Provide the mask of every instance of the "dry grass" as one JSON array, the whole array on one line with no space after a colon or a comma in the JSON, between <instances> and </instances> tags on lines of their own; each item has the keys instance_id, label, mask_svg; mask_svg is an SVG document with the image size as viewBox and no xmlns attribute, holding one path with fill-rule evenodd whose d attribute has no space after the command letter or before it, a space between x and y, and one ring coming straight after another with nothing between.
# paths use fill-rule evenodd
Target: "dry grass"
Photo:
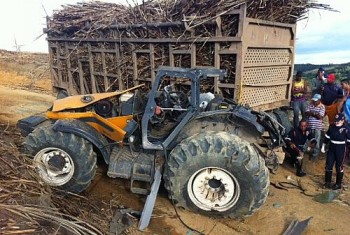
<instances>
[{"instance_id":1,"label":"dry grass","mask_svg":"<svg viewBox=\"0 0 350 235\"><path fill-rule=\"evenodd\" d=\"M48 58L48 54L32 53L12 52L3 50L0 50L0 85L16 88L24 88L30 90L38 91L48 93L52 93L52 85L50 77L49 68Z\"/></svg>"},{"instance_id":2,"label":"dry grass","mask_svg":"<svg viewBox=\"0 0 350 235\"><path fill-rule=\"evenodd\" d=\"M83 196L68 194L50 188L38 180L31 165L31 160L27 157L19 152L18 148L21 148L22 138L15 128L5 124L0 124L0 234L103 234L107 233L114 210L118 207L118 202L111 204L98 202Z\"/></svg>"},{"instance_id":3,"label":"dry grass","mask_svg":"<svg viewBox=\"0 0 350 235\"><path fill-rule=\"evenodd\" d=\"M220 15L224 15L245 3L247 6L247 16L252 18L287 23L294 23L299 20L306 18L309 9L333 10L329 5L317 3L311 0L290 0L286 1L274 0L266 0L262 1L250 0L202 0L198 1L178 0L149 0L141 3L133 7L120 4L108 3L96 1L78 3L75 5L65 5L62 10L54 12L53 16L48 20L48 28L50 33L57 33L58 35L64 32L73 35L86 35L92 31L105 29L114 24L143 24L165 22L187 21L190 29L200 25ZM96 37L102 36L98 33ZM135 37L136 33L131 37ZM139 29L140 32L144 29Z\"/></svg>"}]
</instances>

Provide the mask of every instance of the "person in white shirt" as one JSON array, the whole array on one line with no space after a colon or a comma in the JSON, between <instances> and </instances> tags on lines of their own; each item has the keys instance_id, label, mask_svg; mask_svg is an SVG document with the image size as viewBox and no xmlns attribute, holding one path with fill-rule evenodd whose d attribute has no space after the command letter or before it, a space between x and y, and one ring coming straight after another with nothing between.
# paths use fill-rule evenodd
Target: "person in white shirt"
<instances>
[{"instance_id":1,"label":"person in white shirt","mask_svg":"<svg viewBox=\"0 0 350 235\"><path fill-rule=\"evenodd\" d=\"M320 145L322 129L322 124L323 118L325 115L325 107L321 102L321 95L319 94L315 94L311 100L311 101L310 105L306 108L306 114L308 123L308 127L309 127L317 142L316 146L313 150L310 156L310 160L315 160L318 156L320 152Z\"/></svg>"}]
</instances>

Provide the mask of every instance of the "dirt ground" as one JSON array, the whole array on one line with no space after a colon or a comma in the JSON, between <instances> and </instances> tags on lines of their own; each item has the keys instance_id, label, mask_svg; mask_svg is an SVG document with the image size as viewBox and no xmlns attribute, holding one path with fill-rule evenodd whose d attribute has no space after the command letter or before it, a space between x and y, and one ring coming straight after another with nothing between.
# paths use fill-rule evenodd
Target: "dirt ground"
<instances>
[{"instance_id":1,"label":"dirt ground","mask_svg":"<svg viewBox=\"0 0 350 235\"><path fill-rule=\"evenodd\" d=\"M315 234L349 234L350 204L350 194L348 190L350 172L350 168L346 166L344 181L345 189L341 191L337 198L329 203L320 203L314 200L313 196L328 192L322 188L325 159L323 155L315 161L310 161L306 155L304 166L307 176L302 178L296 177L294 169L285 163L279 167L276 173L270 175L271 184L268 199L261 209L252 216L241 220L208 218L182 209L177 209L177 214L168 198L165 189L161 188L150 225L145 231L140 232L135 229L129 230L131 234L197 234L190 229L197 230L204 234L282 234L293 220L301 221L312 217L311 221L304 233L308 235ZM51 90L49 79L45 78L33 81L27 77L10 72L0 66L0 124L9 127L14 126L19 119L35 113L43 112L50 106L55 97L50 94ZM93 183L84 194L93 203L110 204L115 201L124 206L136 210L141 210L145 201L145 197L132 194L128 190L128 181L111 179L106 176L106 168L101 166ZM5 142L4 136L0 132L0 141ZM108 234L108 230L101 233ZM179 216L186 226L180 221ZM293 187L290 183L297 185ZM15 138L19 138L16 133Z\"/></svg>"}]
</instances>

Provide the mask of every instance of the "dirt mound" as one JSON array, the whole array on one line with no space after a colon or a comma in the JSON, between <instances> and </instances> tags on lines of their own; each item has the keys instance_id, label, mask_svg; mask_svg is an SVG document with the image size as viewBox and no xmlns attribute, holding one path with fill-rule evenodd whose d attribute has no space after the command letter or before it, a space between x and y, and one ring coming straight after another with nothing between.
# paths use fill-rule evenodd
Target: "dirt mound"
<instances>
[{"instance_id":1,"label":"dirt mound","mask_svg":"<svg viewBox=\"0 0 350 235\"><path fill-rule=\"evenodd\" d=\"M27 89L33 91L38 91L46 93L52 93L52 87L49 70L48 54L40 53L34 53L12 52L4 50L0 50L0 85L4 85L9 87L13 87Z\"/></svg>"},{"instance_id":2,"label":"dirt mound","mask_svg":"<svg viewBox=\"0 0 350 235\"><path fill-rule=\"evenodd\" d=\"M37 113L45 111L52 105L52 101L55 99L52 94L52 86L48 68L49 68L47 54L35 53L22 53L0 50L0 103L1 107L0 114L0 120L14 126L18 119Z\"/></svg>"}]
</instances>

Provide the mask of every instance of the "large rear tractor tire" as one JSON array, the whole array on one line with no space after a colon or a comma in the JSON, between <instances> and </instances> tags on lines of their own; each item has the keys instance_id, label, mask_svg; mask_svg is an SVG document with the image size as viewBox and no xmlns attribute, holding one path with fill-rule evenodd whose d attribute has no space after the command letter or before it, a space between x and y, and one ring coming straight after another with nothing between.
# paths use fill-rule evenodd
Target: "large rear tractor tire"
<instances>
[{"instance_id":1,"label":"large rear tractor tire","mask_svg":"<svg viewBox=\"0 0 350 235\"><path fill-rule=\"evenodd\" d=\"M165 186L169 193L169 197L174 201L176 205L192 211L198 213L209 216L238 218L251 215L261 207L267 198L269 182L269 174L263 160L256 151L249 143L235 135L224 132L205 132L185 139L171 151L167 165L164 174Z\"/></svg>"},{"instance_id":2,"label":"large rear tractor tire","mask_svg":"<svg viewBox=\"0 0 350 235\"><path fill-rule=\"evenodd\" d=\"M80 137L70 133L56 132L49 126L44 127L39 127L26 137L24 145L29 154L33 156L33 163L36 170L41 179L48 185L58 187L63 190L74 193L79 193L86 189L90 184L96 172L96 154L93 150L92 144L88 141Z\"/></svg>"}]
</instances>

